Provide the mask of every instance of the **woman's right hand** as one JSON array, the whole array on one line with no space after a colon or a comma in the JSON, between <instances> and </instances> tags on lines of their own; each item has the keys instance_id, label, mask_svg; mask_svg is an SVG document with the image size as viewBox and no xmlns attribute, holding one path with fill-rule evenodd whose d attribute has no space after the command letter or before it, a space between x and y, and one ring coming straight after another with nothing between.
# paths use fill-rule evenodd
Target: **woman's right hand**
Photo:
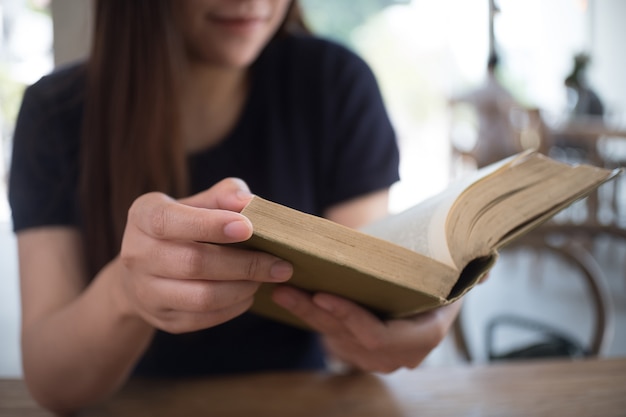
<instances>
[{"instance_id":1,"label":"woman's right hand","mask_svg":"<svg viewBox=\"0 0 626 417\"><path fill-rule=\"evenodd\" d=\"M130 208L120 254L122 290L126 311L141 318L154 327L172 333L180 333L198 330L218 325L243 313L251 306L254 294L262 282L285 282L291 277L292 269L290 264L271 255L222 244L245 241L252 235L252 225L248 219L239 213L251 199L252 195L243 181L231 178L222 181L205 191L182 200L175 200L161 193L150 193L139 197Z\"/></svg>"}]
</instances>

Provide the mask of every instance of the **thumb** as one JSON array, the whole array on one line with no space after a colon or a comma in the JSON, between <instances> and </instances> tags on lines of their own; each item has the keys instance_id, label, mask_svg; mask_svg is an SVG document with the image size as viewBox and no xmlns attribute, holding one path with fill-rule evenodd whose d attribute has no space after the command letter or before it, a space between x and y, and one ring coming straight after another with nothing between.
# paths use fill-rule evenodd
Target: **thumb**
<instances>
[{"instance_id":1,"label":"thumb","mask_svg":"<svg viewBox=\"0 0 626 417\"><path fill-rule=\"evenodd\" d=\"M225 178L211 187L199 193L179 200L180 203L199 208L216 209L220 209L239 212L249 203L253 196L247 184L242 180L238 178Z\"/></svg>"}]
</instances>

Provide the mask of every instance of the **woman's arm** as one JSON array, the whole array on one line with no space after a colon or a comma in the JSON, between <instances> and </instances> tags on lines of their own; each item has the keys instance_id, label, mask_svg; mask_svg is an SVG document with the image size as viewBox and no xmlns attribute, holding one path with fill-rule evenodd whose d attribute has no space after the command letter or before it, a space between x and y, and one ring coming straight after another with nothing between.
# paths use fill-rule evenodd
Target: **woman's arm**
<instances>
[{"instance_id":1,"label":"woman's arm","mask_svg":"<svg viewBox=\"0 0 626 417\"><path fill-rule=\"evenodd\" d=\"M106 266L89 285L84 271L80 236L76 230L66 227L46 227L18 232L18 241L22 304L22 352L25 380L35 399L43 406L57 412L69 412L97 401L111 394L123 383L150 342L155 328L175 333L192 331L214 326L247 311L260 281L283 282L291 276L291 266L270 255L201 242L226 243L245 240L252 232L249 221L238 213L250 198L247 188L240 181L226 180L205 192L180 201L155 193L139 197L131 209L120 255Z\"/></svg>"},{"instance_id":2,"label":"woman's arm","mask_svg":"<svg viewBox=\"0 0 626 417\"><path fill-rule=\"evenodd\" d=\"M123 305L124 298L120 291L119 261L113 262L96 277L91 285L85 288L85 276L82 269L80 237L77 232L69 228L41 228L18 233L18 247L21 282L22 306L22 358L25 378L33 396L45 407L62 412L97 400L109 394L123 382L137 359L149 343L153 330L146 322L131 314L128 308Z\"/></svg>"},{"instance_id":3,"label":"woman's arm","mask_svg":"<svg viewBox=\"0 0 626 417\"><path fill-rule=\"evenodd\" d=\"M389 197L389 189L384 189L339 204L328 209L324 216L330 220L348 227L357 229L367 224L380 219L388 215Z\"/></svg>"}]
</instances>

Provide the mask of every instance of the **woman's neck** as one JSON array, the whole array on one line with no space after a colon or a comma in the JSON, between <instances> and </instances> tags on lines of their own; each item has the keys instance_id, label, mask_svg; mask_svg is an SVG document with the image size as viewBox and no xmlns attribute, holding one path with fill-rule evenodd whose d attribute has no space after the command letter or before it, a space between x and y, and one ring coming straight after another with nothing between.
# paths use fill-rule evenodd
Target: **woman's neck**
<instances>
[{"instance_id":1,"label":"woman's neck","mask_svg":"<svg viewBox=\"0 0 626 417\"><path fill-rule=\"evenodd\" d=\"M223 140L237 124L245 103L248 92L248 69L230 69L201 66L191 66L184 82L182 98L182 129L188 151L193 152L214 146Z\"/></svg>"}]
</instances>

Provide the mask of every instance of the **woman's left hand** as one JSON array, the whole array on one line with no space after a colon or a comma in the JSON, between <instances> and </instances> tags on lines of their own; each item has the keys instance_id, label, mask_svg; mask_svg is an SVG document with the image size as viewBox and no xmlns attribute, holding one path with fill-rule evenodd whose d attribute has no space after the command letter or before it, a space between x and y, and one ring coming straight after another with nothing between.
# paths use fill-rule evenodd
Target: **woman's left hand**
<instances>
[{"instance_id":1,"label":"woman's left hand","mask_svg":"<svg viewBox=\"0 0 626 417\"><path fill-rule=\"evenodd\" d=\"M373 314L352 302L343 298L323 293L311 295L290 286L281 286L276 288L273 297L274 301L323 335L326 348L331 356L347 364L364 371L389 373L404 367L409 368L416 368L444 338L459 312L461 305L458 301L449 305L405 319L382 321Z\"/></svg>"}]
</instances>

